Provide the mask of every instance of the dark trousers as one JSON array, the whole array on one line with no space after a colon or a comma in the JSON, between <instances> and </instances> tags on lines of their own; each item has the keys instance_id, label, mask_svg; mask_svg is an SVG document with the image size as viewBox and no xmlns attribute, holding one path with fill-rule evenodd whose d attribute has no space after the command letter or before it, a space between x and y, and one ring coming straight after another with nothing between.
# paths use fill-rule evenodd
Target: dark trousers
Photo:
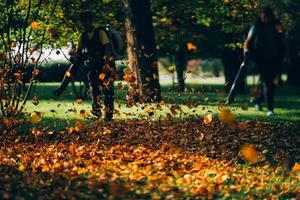
<instances>
[{"instance_id":1,"label":"dark trousers","mask_svg":"<svg viewBox=\"0 0 300 200\"><path fill-rule=\"evenodd\" d=\"M87 75L89 83L92 102L92 108L94 112L99 113L101 112L101 102L102 97L101 92L103 93L104 97L105 114L105 118L109 119L113 117L114 103L114 92L113 81L108 78L100 81L99 77L100 73L103 73L103 72L97 70L93 70L93 69L88 71ZM104 72L105 76L109 76L105 73Z\"/></svg>"},{"instance_id":2,"label":"dark trousers","mask_svg":"<svg viewBox=\"0 0 300 200\"><path fill-rule=\"evenodd\" d=\"M261 78L263 82L263 86L260 90L260 93L258 98L257 99L257 103L260 104L261 104L264 99L266 99L267 105L269 111L273 111L274 107L274 103L275 87L273 82L275 78L275 76L273 77L264 77L264 79L261 75Z\"/></svg>"},{"instance_id":3,"label":"dark trousers","mask_svg":"<svg viewBox=\"0 0 300 200\"><path fill-rule=\"evenodd\" d=\"M276 70L280 67L278 66L279 62L273 62L269 61L271 62L262 62L257 64L258 69L260 73L260 77L262 82L263 82L262 88L260 89L260 93L258 98L257 99L257 103L260 104L261 104L264 99L266 100L268 109L269 111L273 111L274 107L274 102L275 88L274 81L276 77L276 72L279 70Z\"/></svg>"},{"instance_id":4,"label":"dark trousers","mask_svg":"<svg viewBox=\"0 0 300 200\"><path fill-rule=\"evenodd\" d=\"M99 116L101 113L101 106L102 98L101 91L104 95L105 117L109 119L113 118L114 102L114 91L112 74L109 72L104 72L103 69L104 62L99 61L95 60L91 60L89 69L87 71L87 76L89 84L91 97L92 101L92 105L93 113L97 113ZM70 72L71 76L68 74L65 75L63 80L58 90L62 92L65 90L76 74L78 73L79 69L79 65L73 64L72 64L69 69L68 71ZM99 76L101 73L105 73L105 78L102 80L100 80ZM115 63L111 63L112 66Z\"/></svg>"}]
</instances>

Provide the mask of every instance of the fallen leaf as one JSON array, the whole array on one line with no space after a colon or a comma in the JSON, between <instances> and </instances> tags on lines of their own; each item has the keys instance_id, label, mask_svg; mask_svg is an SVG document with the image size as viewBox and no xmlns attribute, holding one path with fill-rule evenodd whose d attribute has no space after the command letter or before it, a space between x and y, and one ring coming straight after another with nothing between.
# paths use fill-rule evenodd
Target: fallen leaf
<instances>
[{"instance_id":1,"label":"fallen leaf","mask_svg":"<svg viewBox=\"0 0 300 200\"><path fill-rule=\"evenodd\" d=\"M209 114L205 116L203 120L204 124L207 125L211 123L213 119L211 114Z\"/></svg>"},{"instance_id":2,"label":"fallen leaf","mask_svg":"<svg viewBox=\"0 0 300 200\"><path fill-rule=\"evenodd\" d=\"M219 110L219 117L220 121L226 125L230 126L231 125L235 124L236 122L235 115L227 108L223 108Z\"/></svg>"}]
</instances>

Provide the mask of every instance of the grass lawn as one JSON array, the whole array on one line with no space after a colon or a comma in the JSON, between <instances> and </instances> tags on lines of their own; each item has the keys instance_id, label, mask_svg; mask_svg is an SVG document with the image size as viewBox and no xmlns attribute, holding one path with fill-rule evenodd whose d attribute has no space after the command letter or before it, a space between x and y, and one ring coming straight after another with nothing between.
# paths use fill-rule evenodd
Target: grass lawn
<instances>
[{"instance_id":1,"label":"grass lawn","mask_svg":"<svg viewBox=\"0 0 300 200\"><path fill-rule=\"evenodd\" d=\"M218 113L218 108L222 107L227 95L223 91L223 86L210 84L201 84L189 84L187 91L182 93L173 90L171 85L162 85L163 104L160 109L156 109L156 104L140 105L130 108L126 107L126 102L125 98L126 92L126 88L120 90L116 88L115 108L119 112L115 115L115 119L130 119L134 118L155 119L166 117L170 111L169 107L172 105L179 105L183 110L173 117L190 117L196 115L202 116L209 113L215 115ZM57 98L53 97L52 92L58 85L58 83L42 83L36 88L35 93L39 96L40 102L37 106L28 101L27 110L29 112L38 111L43 113L43 120L41 126L48 126L55 127L59 129L64 129L68 126L68 122L72 122L75 120L87 121L80 118L80 111L84 110L88 112L91 108L91 103L89 99L84 100L82 104L75 103L76 99L73 94L71 86L62 96ZM236 115L238 120L256 120L274 123L281 123L285 122L300 126L300 87L285 86L278 89L276 93L275 106L275 111L276 115L271 117L266 117L266 106L262 112L255 110L250 102L250 95L241 95L237 96L236 101L230 108ZM149 117L148 112L150 108L153 112L153 116ZM67 111L71 109L78 112Z\"/></svg>"}]
</instances>

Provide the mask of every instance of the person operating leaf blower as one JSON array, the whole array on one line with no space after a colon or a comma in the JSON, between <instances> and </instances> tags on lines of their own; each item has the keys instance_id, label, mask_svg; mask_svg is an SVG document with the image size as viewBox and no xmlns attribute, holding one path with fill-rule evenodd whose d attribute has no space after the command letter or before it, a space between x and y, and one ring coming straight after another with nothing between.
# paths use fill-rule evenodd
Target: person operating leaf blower
<instances>
[{"instance_id":1,"label":"person operating leaf blower","mask_svg":"<svg viewBox=\"0 0 300 200\"><path fill-rule=\"evenodd\" d=\"M251 28L246 39L244 47L244 51L245 59L242 65L239 73L236 78L237 82L240 73L244 73L245 69L248 64L250 59L253 60L258 71L259 72L261 81L263 82L264 88L260 90L260 95L255 101L255 106L258 110L262 110L261 102L266 98L268 110L267 116L271 116L274 115L274 93L276 85L279 85L282 81L281 79L282 65L285 53L285 36L283 27L281 23L276 19L272 8L268 6L261 8L257 21ZM227 99L228 104L232 103L234 98L234 84L230 93Z\"/></svg>"},{"instance_id":2,"label":"person operating leaf blower","mask_svg":"<svg viewBox=\"0 0 300 200\"><path fill-rule=\"evenodd\" d=\"M114 100L114 90L113 83L117 76L114 64L111 60L111 54L110 41L107 34L102 30L100 28L96 28L93 23L94 19L93 13L88 11L80 12L79 20L84 30L79 39L77 47L75 51L70 53L71 56L70 61L72 64L69 69L65 75L63 80L59 88L54 91L54 96L59 96L66 88L71 81L73 76L78 72L78 68L83 65L84 61L88 61L88 65L87 76L90 88L91 97L92 101L92 113L95 117L100 118L101 116L101 91L103 92L104 96L105 113L104 120L110 120L113 118Z\"/></svg>"}]
</instances>

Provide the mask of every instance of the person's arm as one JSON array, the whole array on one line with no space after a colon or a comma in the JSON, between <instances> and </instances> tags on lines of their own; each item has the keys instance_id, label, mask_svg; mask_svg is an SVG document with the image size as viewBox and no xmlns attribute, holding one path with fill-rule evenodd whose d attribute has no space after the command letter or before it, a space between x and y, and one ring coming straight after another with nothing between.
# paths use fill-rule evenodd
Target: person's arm
<instances>
[{"instance_id":1,"label":"person's arm","mask_svg":"<svg viewBox=\"0 0 300 200\"><path fill-rule=\"evenodd\" d=\"M111 57L111 50L110 43L109 39L107 35L104 31L100 30L99 35L100 41L104 47L105 49L105 53L104 58L107 64L108 61L109 63L109 61Z\"/></svg>"},{"instance_id":2,"label":"person's arm","mask_svg":"<svg viewBox=\"0 0 300 200\"><path fill-rule=\"evenodd\" d=\"M248 55L250 50L251 50L250 47L251 49L250 45L254 37L255 30L255 26L253 25L250 29L248 33L247 37L244 43L244 55Z\"/></svg>"},{"instance_id":3,"label":"person's arm","mask_svg":"<svg viewBox=\"0 0 300 200\"><path fill-rule=\"evenodd\" d=\"M80 54L82 52L83 48L82 39L82 35L80 35L78 42L76 47L71 47L73 48L69 51L69 55L71 56L74 56Z\"/></svg>"}]
</instances>

